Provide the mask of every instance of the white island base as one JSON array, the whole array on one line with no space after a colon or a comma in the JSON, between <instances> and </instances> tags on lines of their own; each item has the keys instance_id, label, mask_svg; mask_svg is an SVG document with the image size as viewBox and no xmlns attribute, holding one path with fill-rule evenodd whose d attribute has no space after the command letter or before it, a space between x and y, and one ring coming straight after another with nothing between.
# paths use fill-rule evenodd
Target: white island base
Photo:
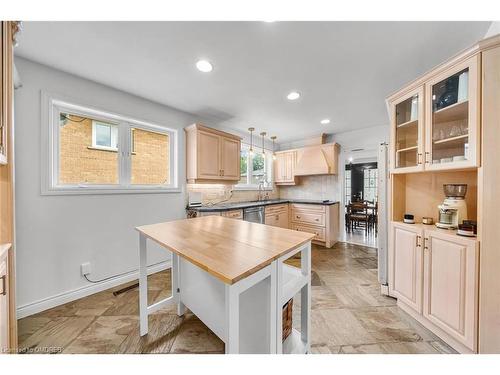
<instances>
[{"instance_id":1,"label":"white island base","mask_svg":"<svg viewBox=\"0 0 500 375\"><path fill-rule=\"evenodd\" d=\"M140 276L139 280L140 330L141 336L148 334L148 316L154 312L171 304L177 304L178 315L183 316L186 306L224 342L226 353L307 353L310 348L310 322L311 288L310 284L311 260L311 242L304 244L274 260L270 264L232 284L228 284L196 265L172 252L172 296L147 307L147 271L146 267L147 237L140 232ZM287 339L282 343L282 307L287 301L295 296L299 291L301 295L301 332L294 329ZM293 267L282 263L299 252L301 253L301 268Z\"/></svg>"}]
</instances>

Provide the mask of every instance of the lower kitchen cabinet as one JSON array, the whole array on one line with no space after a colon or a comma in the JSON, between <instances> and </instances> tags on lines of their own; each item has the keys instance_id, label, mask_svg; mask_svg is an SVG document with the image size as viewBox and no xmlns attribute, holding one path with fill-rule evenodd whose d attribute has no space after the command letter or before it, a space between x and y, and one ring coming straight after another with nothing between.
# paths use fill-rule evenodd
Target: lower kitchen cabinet
<instances>
[{"instance_id":1,"label":"lower kitchen cabinet","mask_svg":"<svg viewBox=\"0 0 500 375\"><path fill-rule=\"evenodd\" d=\"M315 234L313 241L329 248L333 246L337 242L339 233L339 204L327 205L317 205L290 203L290 228L294 230L306 232Z\"/></svg>"},{"instance_id":2,"label":"lower kitchen cabinet","mask_svg":"<svg viewBox=\"0 0 500 375\"><path fill-rule=\"evenodd\" d=\"M389 293L398 299L398 303L425 326L460 352L477 352L478 300L478 274L479 242L475 239L460 237L453 232L419 224L408 224L393 222L391 226L391 234L389 246Z\"/></svg>"},{"instance_id":3,"label":"lower kitchen cabinet","mask_svg":"<svg viewBox=\"0 0 500 375\"><path fill-rule=\"evenodd\" d=\"M277 205L267 206L265 209L265 224L268 225L284 228L288 228L289 219L288 210L288 204Z\"/></svg>"},{"instance_id":4,"label":"lower kitchen cabinet","mask_svg":"<svg viewBox=\"0 0 500 375\"><path fill-rule=\"evenodd\" d=\"M424 303L423 316L457 340L472 350L476 351L477 327L478 283L478 245L477 241L458 237L450 239L450 235L430 231L426 234L425 241L424 264Z\"/></svg>"},{"instance_id":5,"label":"lower kitchen cabinet","mask_svg":"<svg viewBox=\"0 0 500 375\"><path fill-rule=\"evenodd\" d=\"M243 218L243 210L239 209L241 210L236 210L224 211L221 216L242 220Z\"/></svg>"},{"instance_id":6,"label":"lower kitchen cabinet","mask_svg":"<svg viewBox=\"0 0 500 375\"><path fill-rule=\"evenodd\" d=\"M0 354L7 352L10 347L10 334L9 329L10 323L9 318L10 314L9 307L10 303L9 298L10 298L9 291L9 259L10 245L1 245L0 250Z\"/></svg>"},{"instance_id":7,"label":"lower kitchen cabinet","mask_svg":"<svg viewBox=\"0 0 500 375\"><path fill-rule=\"evenodd\" d=\"M402 224L393 224L391 232L392 250L389 255L390 259L392 282L389 286L391 294L412 308L420 314L422 311L422 278L423 274L422 239L423 231L417 227L413 227Z\"/></svg>"}]
</instances>

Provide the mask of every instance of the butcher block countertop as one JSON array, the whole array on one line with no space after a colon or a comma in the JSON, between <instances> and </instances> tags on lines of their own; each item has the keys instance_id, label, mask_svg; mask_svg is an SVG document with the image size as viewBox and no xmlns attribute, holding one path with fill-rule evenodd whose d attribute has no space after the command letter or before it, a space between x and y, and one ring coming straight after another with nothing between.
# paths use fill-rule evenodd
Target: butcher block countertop
<instances>
[{"instance_id":1,"label":"butcher block countertop","mask_svg":"<svg viewBox=\"0 0 500 375\"><path fill-rule=\"evenodd\" d=\"M211 274L227 284L232 284L247 277L270 264L276 259L294 249L312 240L313 234L218 216L207 216L142 226L135 228L150 239Z\"/></svg>"}]
</instances>

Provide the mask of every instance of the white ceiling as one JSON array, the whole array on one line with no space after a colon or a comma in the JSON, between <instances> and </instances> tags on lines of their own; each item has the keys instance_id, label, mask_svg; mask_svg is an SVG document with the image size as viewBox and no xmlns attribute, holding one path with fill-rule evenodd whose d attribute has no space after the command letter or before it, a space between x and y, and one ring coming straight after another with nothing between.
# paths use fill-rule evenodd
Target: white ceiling
<instances>
[{"instance_id":1,"label":"white ceiling","mask_svg":"<svg viewBox=\"0 0 500 375\"><path fill-rule=\"evenodd\" d=\"M23 57L198 115L214 125L245 130L250 126L277 135L279 141L295 140L325 132L334 133L386 124L388 120L384 100L386 96L450 56L485 36L490 22L192 22L25 22L16 54ZM212 73L202 73L196 70L195 63L200 58L209 59L215 67ZM299 100L290 103L285 97L293 89L303 94ZM322 125L318 122L324 118L331 118L330 125Z\"/></svg>"}]
</instances>

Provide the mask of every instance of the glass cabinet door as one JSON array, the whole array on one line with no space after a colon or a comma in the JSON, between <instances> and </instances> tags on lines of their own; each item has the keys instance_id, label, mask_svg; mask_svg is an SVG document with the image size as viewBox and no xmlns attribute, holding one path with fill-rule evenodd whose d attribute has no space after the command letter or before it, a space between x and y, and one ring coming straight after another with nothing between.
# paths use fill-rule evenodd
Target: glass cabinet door
<instances>
[{"instance_id":1,"label":"glass cabinet door","mask_svg":"<svg viewBox=\"0 0 500 375\"><path fill-rule=\"evenodd\" d=\"M407 171L414 169L422 169L422 156L421 133L422 120L421 111L422 90L420 89L412 93L393 106L393 162L394 170Z\"/></svg>"},{"instance_id":2,"label":"glass cabinet door","mask_svg":"<svg viewBox=\"0 0 500 375\"><path fill-rule=\"evenodd\" d=\"M437 77L428 87L431 100L430 125L427 136L426 163L435 169L442 169L459 166L476 165L476 136L477 122L475 118L477 111L477 82L475 75L477 70L475 60L471 60L443 76Z\"/></svg>"}]
</instances>

